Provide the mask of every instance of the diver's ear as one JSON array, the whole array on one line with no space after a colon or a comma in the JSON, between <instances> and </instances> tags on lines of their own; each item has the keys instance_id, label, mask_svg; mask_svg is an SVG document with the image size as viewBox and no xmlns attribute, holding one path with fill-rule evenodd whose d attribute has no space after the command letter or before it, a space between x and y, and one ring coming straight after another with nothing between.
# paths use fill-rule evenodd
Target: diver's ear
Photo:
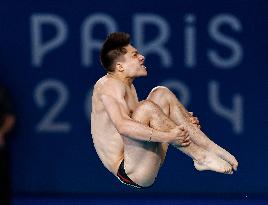
<instances>
[{"instance_id":1,"label":"diver's ear","mask_svg":"<svg viewBox=\"0 0 268 205\"><path fill-rule=\"evenodd\" d=\"M123 65L119 62L117 62L115 68L116 66L116 70L120 72L123 72L124 70Z\"/></svg>"}]
</instances>

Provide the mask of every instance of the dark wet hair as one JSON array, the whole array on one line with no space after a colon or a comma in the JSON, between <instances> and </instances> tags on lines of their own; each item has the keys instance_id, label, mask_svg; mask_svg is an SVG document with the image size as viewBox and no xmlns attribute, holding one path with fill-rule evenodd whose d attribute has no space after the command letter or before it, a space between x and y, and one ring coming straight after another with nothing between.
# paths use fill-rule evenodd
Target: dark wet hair
<instances>
[{"instance_id":1,"label":"dark wet hair","mask_svg":"<svg viewBox=\"0 0 268 205\"><path fill-rule=\"evenodd\" d=\"M105 68L107 72L113 72L115 68L114 65L115 60L122 55L126 54L128 52L127 51L124 47L130 44L130 36L128 33L120 32L115 32L110 34L109 34L102 46L100 53L100 59L101 65Z\"/></svg>"}]
</instances>

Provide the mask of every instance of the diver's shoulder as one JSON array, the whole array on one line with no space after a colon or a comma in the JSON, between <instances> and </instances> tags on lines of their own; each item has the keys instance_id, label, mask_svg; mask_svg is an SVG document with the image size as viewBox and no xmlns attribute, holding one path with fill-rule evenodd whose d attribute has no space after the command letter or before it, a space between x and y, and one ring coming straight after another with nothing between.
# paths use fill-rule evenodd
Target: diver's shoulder
<instances>
[{"instance_id":1,"label":"diver's shoulder","mask_svg":"<svg viewBox=\"0 0 268 205\"><path fill-rule=\"evenodd\" d=\"M105 93L110 95L114 95L116 93L125 93L126 91L125 85L120 81L116 79L112 78L108 76L103 76L98 80L94 86L93 93L100 93L98 94Z\"/></svg>"},{"instance_id":2,"label":"diver's shoulder","mask_svg":"<svg viewBox=\"0 0 268 205\"><path fill-rule=\"evenodd\" d=\"M126 86L121 82L121 81L114 78L109 77L109 76L106 75L102 77L95 83L94 88L99 87L99 88L102 87L102 88L105 87L111 87L109 88L115 87L113 88L117 87L121 87L122 88Z\"/></svg>"}]
</instances>

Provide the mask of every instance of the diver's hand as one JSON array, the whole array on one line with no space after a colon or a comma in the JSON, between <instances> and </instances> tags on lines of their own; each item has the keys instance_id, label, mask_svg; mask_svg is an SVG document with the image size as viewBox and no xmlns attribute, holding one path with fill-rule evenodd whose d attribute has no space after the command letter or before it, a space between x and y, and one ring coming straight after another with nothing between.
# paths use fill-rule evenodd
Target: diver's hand
<instances>
[{"instance_id":1,"label":"diver's hand","mask_svg":"<svg viewBox=\"0 0 268 205\"><path fill-rule=\"evenodd\" d=\"M193 112L189 112L190 116L190 119L191 123L198 127L200 130L201 128L201 126L199 121L198 118L193 115Z\"/></svg>"},{"instance_id":2,"label":"diver's hand","mask_svg":"<svg viewBox=\"0 0 268 205\"><path fill-rule=\"evenodd\" d=\"M179 125L181 126L177 126L171 130L170 129L171 138L168 143L176 145L182 147L189 146L191 142L189 135L189 133L183 125Z\"/></svg>"}]
</instances>

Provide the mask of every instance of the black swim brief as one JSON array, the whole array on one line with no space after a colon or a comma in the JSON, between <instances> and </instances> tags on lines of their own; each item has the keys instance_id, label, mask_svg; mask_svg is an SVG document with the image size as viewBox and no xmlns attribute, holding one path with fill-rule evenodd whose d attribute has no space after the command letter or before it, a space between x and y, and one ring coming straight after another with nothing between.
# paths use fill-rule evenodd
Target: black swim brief
<instances>
[{"instance_id":1,"label":"black swim brief","mask_svg":"<svg viewBox=\"0 0 268 205\"><path fill-rule=\"evenodd\" d=\"M149 188L147 187L143 187L137 184L130 179L125 172L124 165L124 159L123 159L119 167L117 174L118 179L123 183L130 186L137 188Z\"/></svg>"}]
</instances>

